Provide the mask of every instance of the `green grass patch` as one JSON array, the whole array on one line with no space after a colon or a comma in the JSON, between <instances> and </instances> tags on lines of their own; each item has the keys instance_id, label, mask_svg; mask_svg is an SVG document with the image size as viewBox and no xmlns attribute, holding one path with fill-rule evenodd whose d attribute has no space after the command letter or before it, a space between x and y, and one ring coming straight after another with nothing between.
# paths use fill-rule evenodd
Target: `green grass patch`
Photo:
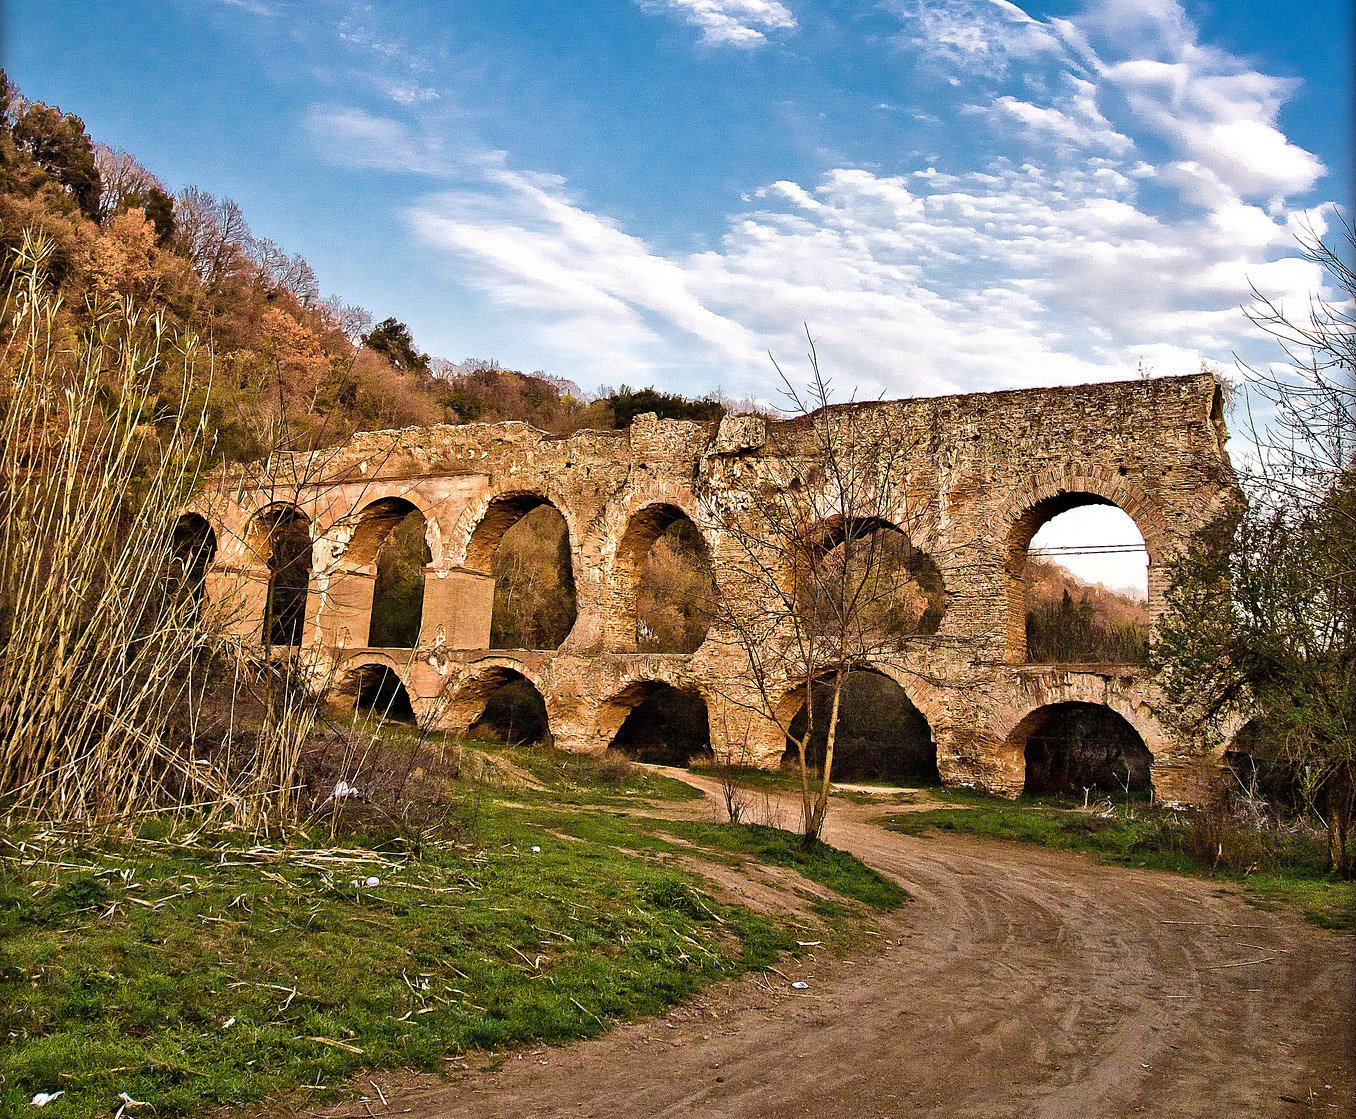
<instances>
[{"instance_id":1,"label":"green grass patch","mask_svg":"<svg viewBox=\"0 0 1356 1119\"><path fill-rule=\"evenodd\" d=\"M122 1092L153 1105L158 1116L189 1115L219 1105L242 1104L309 1084L339 1088L358 1069L403 1066L437 1071L446 1056L472 1049L569 1040L595 1034L612 1021L657 1013L712 980L771 962L794 941L762 916L717 904L701 892L694 877L610 845L625 837L632 853L650 840L614 821L604 843L582 838L565 842L492 803L481 807L481 842L472 848L425 839L415 856L398 835L382 849L294 847L282 852L223 842L130 841L73 845L29 835L21 851L10 836L0 872L0 1114L21 1114L35 1092L65 1090L52 1116L108 1116Z\"/></svg>"},{"instance_id":2,"label":"green grass patch","mask_svg":"<svg viewBox=\"0 0 1356 1119\"><path fill-rule=\"evenodd\" d=\"M684 781L636 764L615 751L600 755L579 754L544 746L507 746L491 742L474 741L467 744L479 750L504 757L550 787L552 800L559 803L580 805L617 804L638 800L684 801L703 798L704 794Z\"/></svg>"},{"instance_id":3,"label":"green grass patch","mask_svg":"<svg viewBox=\"0 0 1356 1119\"><path fill-rule=\"evenodd\" d=\"M807 849L797 834L760 825L740 825L668 821L655 824L664 831L704 847L723 850L768 864L791 868L807 879L823 886L842 896L879 910L895 909L909 899L907 891L862 863L853 856L820 841Z\"/></svg>"},{"instance_id":4,"label":"green grass patch","mask_svg":"<svg viewBox=\"0 0 1356 1119\"><path fill-rule=\"evenodd\" d=\"M769 963L797 946L791 926L709 898L696 875L672 865L675 851L734 862L757 860L788 867L843 896L814 910L841 931L854 926L863 905L888 909L907 895L846 854L770 828L674 823L630 814L647 801L701 796L680 781L614 759L581 757L539 748L500 748L509 761L532 772L545 788L505 788L461 778L454 805L419 805L419 828L393 821L374 805L347 804L274 850L239 837L194 835L181 824L148 821L135 837L55 836L27 829L0 839L0 1114L26 1113L35 1092L65 1092L47 1111L55 1118L109 1116L124 1092L167 1118L270 1099L293 1107L339 1095L358 1070L397 1067L439 1071L447 1057L468 1051L587 1038L619 1020L657 1014L709 982Z\"/></svg>"},{"instance_id":5,"label":"green grass patch","mask_svg":"<svg viewBox=\"0 0 1356 1119\"><path fill-rule=\"evenodd\" d=\"M939 789L934 798L958 806L891 816L880 822L893 830L914 836L940 832L1027 843L1086 854L1106 863L1240 882L1256 904L1293 907L1318 926L1356 933L1356 883L1334 880L1327 871L1326 848L1321 837L1303 830L1256 829L1237 824L1218 812L1179 812L1136 803L1110 817L1052 798L1006 800L970 790Z\"/></svg>"}]
</instances>

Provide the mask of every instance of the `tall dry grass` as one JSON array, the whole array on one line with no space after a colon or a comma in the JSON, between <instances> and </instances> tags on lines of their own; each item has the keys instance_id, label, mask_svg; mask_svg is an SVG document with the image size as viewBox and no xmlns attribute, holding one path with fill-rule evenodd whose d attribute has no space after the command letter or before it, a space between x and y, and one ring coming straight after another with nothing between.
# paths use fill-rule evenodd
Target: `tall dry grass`
<instances>
[{"instance_id":1,"label":"tall dry grass","mask_svg":"<svg viewBox=\"0 0 1356 1119\"><path fill-rule=\"evenodd\" d=\"M68 309L47 280L51 246L29 236L8 266L0 353L0 807L58 823L85 824L152 811L190 808L224 813L248 827L285 823L296 810L296 771L302 746L316 723L316 702L294 667L208 629L183 556L175 556L175 520L195 489L209 433L203 412L189 407L190 389L212 356L191 337L175 337L158 316L144 314L129 302Z\"/></svg>"}]
</instances>

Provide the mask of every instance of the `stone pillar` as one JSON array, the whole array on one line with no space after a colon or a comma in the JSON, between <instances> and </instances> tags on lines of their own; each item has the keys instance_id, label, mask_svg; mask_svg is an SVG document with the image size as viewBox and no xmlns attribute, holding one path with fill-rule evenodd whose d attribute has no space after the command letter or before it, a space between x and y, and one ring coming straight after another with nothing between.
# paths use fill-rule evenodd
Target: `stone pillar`
<instances>
[{"instance_id":1,"label":"stone pillar","mask_svg":"<svg viewBox=\"0 0 1356 1119\"><path fill-rule=\"evenodd\" d=\"M312 593L308 600L308 621L317 633L321 644L351 648L362 648L368 646L375 584L375 566L369 566L350 570L338 569L329 574L323 593Z\"/></svg>"},{"instance_id":2,"label":"stone pillar","mask_svg":"<svg viewBox=\"0 0 1356 1119\"><path fill-rule=\"evenodd\" d=\"M268 605L269 574L266 568L250 568L210 569L204 579L204 615L208 623L248 644L257 644L263 642L263 627Z\"/></svg>"},{"instance_id":3,"label":"stone pillar","mask_svg":"<svg viewBox=\"0 0 1356 1119\"><path fill-rule=\"evenodd\" d=\"M1205 754L1196 757L1180 758L1167 762L1154 761L1151 768L1151 778L1156 802L1167 806L1202 806L1217 800L1225 787L1222 760L1219 755Z\"/></svg>"},{"instance_id":4,"label":"stone pillar","mask_svg":"<svg viewBox=\"0 0 1356 1119\"><path fill-rule=\"evenodd\" d=\"M421 630L419 640L420 647L477 650L488 649L495 588L495 581L492 576L461 568L436 570L431 565L425 572Z\"/></svg>"},{"instance_id":5,"label":"stone pillar","mask_svg":"<svg viewBox=\"0 0 1356 1119\"><path fill-rule=\"evenodd\" d=\"M780 727L771 719L733 703L718 694L707 697L712 752L717 762L775 770L780 766L785 748L785 737Z\"/></svg>"}]
</instances>

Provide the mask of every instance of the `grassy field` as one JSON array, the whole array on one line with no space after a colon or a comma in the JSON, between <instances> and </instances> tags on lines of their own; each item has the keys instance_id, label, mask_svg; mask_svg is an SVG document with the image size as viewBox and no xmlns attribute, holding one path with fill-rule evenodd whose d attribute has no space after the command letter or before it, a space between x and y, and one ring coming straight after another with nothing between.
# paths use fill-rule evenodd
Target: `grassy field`
<instances>
[{"instance_id":1,"label":"grassy field","mask_svg":"<svg viewBox=\"0 0 1356 1119\"><path fill-rule=\"evenodd\" d=\"M437 1071L447 1058L468 1050L570 1040L596 1034L612 1022L658 1013L708 983L794 952L805 928L718 903L667 856L679 848L718 861L755 859L791 868L843 896L843 905L824 914L846 926L871 910L899 905L905 895L851 858L823 847L804 854L796 837L769 829L678 823L623 814L620 809L694 795L688 785L625 765L522 749L503 753L534 780L513 788L463 781L456 803L413 827L363 818L321 822L274 847L162 825L95 838L19 829L0 842L0 1114L28 1114L34 1093L63 1091L44 1116L109 1116L125 1094L156 1116L188 1115L268 1097L297 1103L332 1096L359 1070L400 1066Z\"/></svg>"},{"instance_id":2,"label":"grassy field","mask_svg":"<svg viewBox=\"0 0 1356 1119\"><path fill-rule=\"evenodd\" d=\"M1028 843L1087 854L1107 863L1173 872L1240 882L1255 905L1294 908L1315 924L1337 931L1356 932L1356 882L1336 880L1328 873L1324 838L1307 829L1258 830L1237 825L1218 812L1177 812L1153 807L1141 800L1119 805L1114 816L1089 811L1063 800L1027 797L1015 802L966 790L936 789L925 796L952 806L896 815L883 821L891 829L914 836L941 832Z\"/></svg>"}]
</instances>

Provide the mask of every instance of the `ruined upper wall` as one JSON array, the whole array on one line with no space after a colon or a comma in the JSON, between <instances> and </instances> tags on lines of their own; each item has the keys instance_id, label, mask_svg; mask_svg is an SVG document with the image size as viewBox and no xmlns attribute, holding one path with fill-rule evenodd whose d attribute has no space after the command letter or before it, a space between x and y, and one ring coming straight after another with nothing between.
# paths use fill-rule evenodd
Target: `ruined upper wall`
<instances>
[{"instance_id":1,"label":"ruined upper wall","mask_svg":"<svg viewBox=\"0 0 1356 1119\"><path fill-rule=\"evenodd\" d=\"M974 471L1017 465L1023 468L1117 454L1128 471L1157 473L1212 461L1212 469L1228 469L1218 385L1208 372L1188 376L834 405L807 416L788 419L730 416L719 424L664 420L643 415L626 431L584 431L558 437L517 421L447 425L359 433L341 445L311 453L280 454L244 473L245 478L265 474L274 484L317 485L439 475L483 474L503 464L527 458L552 467L679 459L754 452L771 445L782 451L802 445L809 453L808 425L828 423L847 409L878 422L883 431L909 430L917 435L916 455L941 455Z\"/></svg>"}]
</instances>

